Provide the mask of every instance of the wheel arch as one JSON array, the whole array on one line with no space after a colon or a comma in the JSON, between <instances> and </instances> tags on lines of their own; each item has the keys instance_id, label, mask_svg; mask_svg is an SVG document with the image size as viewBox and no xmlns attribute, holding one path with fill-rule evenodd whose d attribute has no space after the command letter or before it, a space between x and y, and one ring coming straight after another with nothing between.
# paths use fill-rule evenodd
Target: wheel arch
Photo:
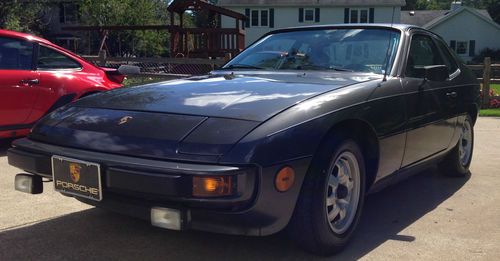
<instances>
[{"instance_id":1,"label":"wheel arch","mask_svg":"<svg viewBox=\"0 0 500 261\"><path fill-rule=\"evenodd\" d=\"M357 142L361 148L365 162L366 176L366 190L367 192L374 182L377 174L379 162L379 141L373 127L365 121L361 119L345 119L338 122L333 125L322 139L320 144L324 144L329 139L336 138L337 134L342 138L350 138ZM320 145L315 154L321 150Z\"/></svg>"},{"instance_id":2,"label":"wheel arch","mask_svg":"<svg viewBox=\"0 0 500 261\"><path fill-rule=\"evenodd\" d=\"M46 115L59 108L73 101L77 95L75 94L77 93L70 93L59 97L51 106L45 113L44 115Z\"/></svg>"},{"instance_id":3,"label":"wheel arch","mask_svg":"<svg viewBox=\"0 0 500 261\"><path fill-rule=\"evenodd\" d=\"M472 120L472 125L474 126L476 122L478 117L479 109L477 105L475 104L471 104L467 110L467 112L471 118Z\"/></svg>"}]
</instances>

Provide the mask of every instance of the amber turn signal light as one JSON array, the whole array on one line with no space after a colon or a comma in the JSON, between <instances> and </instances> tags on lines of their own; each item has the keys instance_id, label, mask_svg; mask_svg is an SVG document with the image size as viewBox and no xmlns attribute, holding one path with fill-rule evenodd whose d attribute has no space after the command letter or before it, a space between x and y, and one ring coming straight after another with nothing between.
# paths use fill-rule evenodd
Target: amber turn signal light
<instances>
[{"instance_id":1,"label":"amber turn signal light","mask_svg":"<svg viewBox=\"0 0 500 261\"><path fill-rule=\"evenodd\" d=\"M233 194L233 184L234 184L232 176L193 176L193 183L192 192L193 196L198 197L211 197L228 196Z\"/></svg>"},{"instance_id":2,"label":"amber turn signal light","mask_svg":"<svg viewBox=\"0 0 500 261\"><path fill-rule=\"evenodd\" d=\"M295 171L290 167L286 166L281 169L277 174L275 180L275 186L277 190L281 192L285 192L287 191L293 186L295 178Z\"/></svg>"}]
</instances>

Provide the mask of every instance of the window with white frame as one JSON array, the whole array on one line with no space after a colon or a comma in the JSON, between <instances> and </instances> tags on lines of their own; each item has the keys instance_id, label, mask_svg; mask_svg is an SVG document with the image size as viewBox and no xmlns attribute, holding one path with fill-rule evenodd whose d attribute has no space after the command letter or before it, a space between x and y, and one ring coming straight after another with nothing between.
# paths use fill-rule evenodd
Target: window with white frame
<instances>
[{"instance_id":1,"label":"window with white frame","mask_svg":"<svg viewBox=\"0 0 500 261\"><path fill-rule=\"evenodd\" d=\"M315 9L310 8L306 8L305 10L304 8L304 20L307 22L311 22L315 21Z\"/></svg>"},{"instance_id":2,"label":"window with white frame","mask_svg":"<svg viewBox=\"0 0 500 261\"><path fill-rule=\"evenodd\" d=\"M301 23L316 23L320 22L320 8L299 8L298 11L299 11L298 16L298 22Z\"/></svg>"},{"instance_id":3,"label":"window with white frame","mask_svg":"<svg viewBox=\"0 0 500 261\"><path fill-rule=\"evenodd\" d=\"M269 24L269 11L267 10L260 10L260 23L261 21L260 25L262 26L266 26L266 28Z\"/></svg>"},{"instance_id":4,"label":"window with white frame","mask_svg":"<svg viewBox=\"0 0 500 261\"><path fill-rule=\"evenodd\" d=\"M374 8L345 8L344 18L344 22L347 23L373 23L374 21Z\"/></svg>"},{"instance_id":5,"label":"window with white frame","mask_svg":"<svg viewBox=\"0 0 500 261\"><path fill-rule=\"evenodd\" d=\"M252 27L259 26L259 10L252 10L251 13L251 23Z\"/></svg>"},{"instance_id":6,"label":"window with white frame","mask_svg":"<svg viewBox=\"0 0 500 261\"><path fill-rule=\"evenodd\" d=\"M466 56L473 57L476 55L476 40L468 40L470 41L464 40L459 41L457 40L450 40L450 44L449 45L451 49L455 51L458 55L462 56Z\"/></svg>"},{"instance_id":7,"label":"window with white frame","mask_svg":"<svg viewBox=\"0 0 500 261\"><path fill-rule=\"evenodd\" d=\"M350 17L349 19L350 23L358 23L358 9L351 9L350 12Z\"/></svg>"},{"instance_id":8,"label":"window with white frame","mask_svg":"<svg viewBox=\"0 0 500 261\"><path fill-rule=\"evenodd\" d=\"M363 9L359 10L359 22L362 23L368 23L368 9Z\"/></svg>"},{"instance_id":9,"label":"window with white frame","mask_svg":"<svg viewBox=\"0 0 500 261\"><path fill-rule=\"evenodd\" d=\"M269 18L270 20L269 13L269 9L255 9L251 10L251 26L254 27L258 27L260 26L265 27L269 26Z\"/></svg>"},{"instance_id":10,"label":"window with white frame","mask_svg":"<svg viewBox=\"0 0 500 261\"><path fill-rule=\"evenodd\" d=\"M351 9L350 12L350 17L349 19L350 23L368 23L368 9Z\"/></svg>"},{"instance_id":11,"label":"window with white frame","mask_svg":"<svg viewBox=\"0 0 500 261\"><path fill-rule=\"evenodd\" d=\"M467 54L468 46L468 42L466 41L457 41L456 52L460 55Z\"/></svg>"}]
</instances>

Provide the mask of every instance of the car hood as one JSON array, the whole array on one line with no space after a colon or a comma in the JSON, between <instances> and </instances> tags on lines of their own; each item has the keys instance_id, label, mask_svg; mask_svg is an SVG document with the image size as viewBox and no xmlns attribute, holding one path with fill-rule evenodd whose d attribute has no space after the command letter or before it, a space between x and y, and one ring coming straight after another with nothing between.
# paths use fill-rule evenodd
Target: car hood
<instances>
[{"instance_id":1,"label":"car hood","mask_svg":"<svg viewBox=\"0 0 500 261\"><path fill-rule=\"evenodd\" d=\"M219 71L207 76L171 81L115 90L84 99L76 103L75 106L109 109L155 112L230 118L254 121L264 121L285 109L301 101L325 92L356 83L379 78L379 75L341 72L333 73L308 73L286 72L279 73L263 72L237 72L240 74Z\"/></svg>"},{"instance_id":2,"label":"car hood","mask_svg":"<svg viewBox=\"0 0 500 261\"><path fill-rule=\"evenodd\" d=\"M35 140L68 147L141 157L177 160L193 160L207 162L216 162L242 138L264 121L279 112L307 98L347 85L362 81L361 77L357 79L335 77L331 75L322 77L298 76L294 74L237 76L231 75L214 75L117 90L88 97L50 114L35 125L29 138ZM365 77L365 81L371 78Z\"/></svg>"}]
</instances>

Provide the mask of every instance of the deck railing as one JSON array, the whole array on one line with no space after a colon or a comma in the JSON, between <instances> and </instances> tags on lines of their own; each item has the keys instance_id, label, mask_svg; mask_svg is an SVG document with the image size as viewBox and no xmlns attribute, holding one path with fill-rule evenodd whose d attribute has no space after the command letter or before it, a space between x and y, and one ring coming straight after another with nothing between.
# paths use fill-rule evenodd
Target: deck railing
<instances>
[{"instance_id":1,"label":"deck railing","mask_svg":"<svg viewBox=\"0 0 500 261\"><path fill-rule=\"evenodd\" d=\"M181 55L187 57L224 57L225 53L230 53L234 56L244 49L245 43L245 35L243 31L237 29L215 28L211 29L203 28L182 28L175 28L170 31L173 35L171 44L172 46L171 54L176 56Z\"/></svg>"}]
</instances>

